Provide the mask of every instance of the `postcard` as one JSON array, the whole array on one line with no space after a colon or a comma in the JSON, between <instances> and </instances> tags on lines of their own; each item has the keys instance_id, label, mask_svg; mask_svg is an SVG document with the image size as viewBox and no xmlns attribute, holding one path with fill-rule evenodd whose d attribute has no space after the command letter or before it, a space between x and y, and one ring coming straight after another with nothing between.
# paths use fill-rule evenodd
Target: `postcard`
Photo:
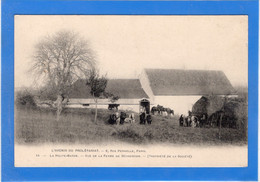
<instances>
[{"instance_id":1,"label":"postcard","mask_svg":"<svg viewBox=\"0 0 260 182\"><path fill-rule=\"evenodd\" d=\"M230 181L258 181L258 42L259 2L255 0L249 1L71 1L36 1L2 0L1 86L1 181L8 181Z\"/></svg>"},{"instance_id":2,"label":"postcard","mask_svg":"<svg viewBox=\"0 0 260 182\"><path fill-rule=\"evenodd\" d=\"M227 16L170 16L94 15L15 15L15 22L15 126L15 167L247 167L248 163L247 134L248 112L248 15Z\"/></svg>"}]
</instances>

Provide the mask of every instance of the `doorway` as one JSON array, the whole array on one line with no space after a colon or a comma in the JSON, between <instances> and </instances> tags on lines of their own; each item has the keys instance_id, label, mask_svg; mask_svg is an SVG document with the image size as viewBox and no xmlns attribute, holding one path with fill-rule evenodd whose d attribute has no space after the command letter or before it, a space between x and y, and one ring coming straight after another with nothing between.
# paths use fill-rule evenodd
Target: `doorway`
<instances>
[{"instance_id":1,"label":"doorway","mask_svg":"<svg viewBox=\"0 0 260 182\"><path fill-rule=\"evenodd\" d=\"M146 99L143 99L139 101L140 103L139 107L140 109L139 108L140 113L144 111L147 113L145 114L150 114L150 101Z\"/></svg>"}]
</instances>

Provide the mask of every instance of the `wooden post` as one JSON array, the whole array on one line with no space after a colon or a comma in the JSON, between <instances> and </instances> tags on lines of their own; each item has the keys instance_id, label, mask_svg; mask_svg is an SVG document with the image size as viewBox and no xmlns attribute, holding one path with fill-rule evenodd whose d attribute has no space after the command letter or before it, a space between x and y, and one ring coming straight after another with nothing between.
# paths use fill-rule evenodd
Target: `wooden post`
<instances>
[{"instance_id":1,"label":"wooden post","mask_svg":"<svg viewBox=\"0 0 260 182\"><path fill-rule=\"evenodd\" d=\"M222 111L220 115L219 126L219 139L221 139L221 127L223 115L223 113Z\"/></svg>"},{"instance_id":2,"label":"wooden post","mask_svg":"<svg viewBox=\"0 0 260 182\"><path fill-rule=\"evenodd\" d=\"M60 93L57 97L56 103L57 107L56 116L56 120L59 121L60 120L60 116L63 108L61 107L63 107L62 104L63 98L61 94Z\"/></svg>"},{"instance_id":3,"label":"wooden post","mask_svg":"<svg viewBox=\"0 0 260 182\"><path fill-rule=\"evenodd\" d=\"M225 112L225 106L227 101L227 97L225 95L223 106L221 110L221 112L219 124L219 139L221 139L221 127L223 116Z\"/></svg>"},{"instance_id":4,"label":"wooden post","mask_svg":"<svg viewBox=\"0 0 260 182\"><path fill-rule=\"evenodd\" d=\"M97 98L95 98L95 95L93 91L93 97L95 104L95 114L94 123L97 124Z\"/></svg>"},{"instance_id":5,"label":"wooden post","mask_svg":"<svg viewBox=\"0 0 260 182\"><path fill-rule=\"evenodd\" d=\"M97 99L95 99L95 105L96 103L95 108L95 122L97 125Z\"/></svg>"}]
</instances>

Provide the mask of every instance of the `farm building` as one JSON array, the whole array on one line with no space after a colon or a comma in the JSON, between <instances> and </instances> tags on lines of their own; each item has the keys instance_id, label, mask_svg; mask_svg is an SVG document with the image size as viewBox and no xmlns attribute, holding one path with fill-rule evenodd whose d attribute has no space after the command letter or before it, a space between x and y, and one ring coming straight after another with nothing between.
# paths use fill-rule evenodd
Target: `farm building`
<instances>
[{"instance_id":1,"label":"farm building","mask_svg":"<svg viewBox=\"0 0 260 182\"><path fill-rule=\"evenodd\" d=\"M115 95L120 97L121 98L113 103L108 99L98 99L98 108L103 108L107 109L109 104L120 104L119 109L137 111L135 112L139 111L139 105L141 100L148 99L147 95L142 88L142 87L139 80L137 79L110 79L107 84L106 91ZM91 108L95 107L95 103L93 98L90 93L90 89L86 84L86 80L80 79L75 82L73 86L73 91L70 93L69 98L69 107L87 107Z\"/></svg>"},{"instance_id":2,"label":"farm building","mask_svg":"<svg viewBox=\"0 0 260 182\"><path fill-rule=\"evenodd\" d=\"M173 109L175 114L187 114L189 110L191 111L193 104L203 96L215 95L220 96L231 95L235 95L235 91L234 89L225 75L222 71L187 70L167 69L144 69L138 79L112 79L108 80L106 91L120 97L116 104L120 104L119 109L132 110L138 112L141 104L156 105L161 105ZM86 80L79 80L75 82L73 92L70 94L69 107L94 107L95 103L90 93L90 89L86 85ZM98 108L108 108L108 105L113 103L108 99L98 99Z\"/></svg>"},{"instance_id":3,"label":"farm building","mask_svg":"<svg viewBox=\"0 0 260 182\"><path fill-rule=\"evenodd\" d=\"M194 104L192 108L192 112L194 115L198 115L207 114L209 116L213 114L213 113L217 111L221 111L223 108L227 99L223 98L225 97L215 96L203 96L196 102Z\"/></svg>"},{"instance_id":4,"label":"farm building","mask_svg":"<svg viewBox=\"0 0 260 182\"><path fill-rule=\"evenodd\" d=\"M214 95L222 96L229 95L235 95L235 91L231 84L225 75L222 71L189 70L167 69L144 69L140 76L140 81L145 91L151 100L155 105L159 104L173 109L175 113L180 114L187 114L192 108L193 104L203 96Z\"/></svg>"},{"instance_id":5,"label":"farm building","mask_svg":"<svg viewBox=\"0 0 260 182\"><path fill-rule=\"evenodd\" d=\"M222 120L222 126L228 125L229 127L233 127L237 124L242 124L240 123L236 123L238 118L243 119L239 121L242 122L248 120L244 117L247 116L247 104L246 104L244 99L242 98L230 98L228 97L226 98L218 96L203 96L193 105L192 110L192 114L198 117L200 117L204 114L207 118L208 116L208 121L212 122L213 124L218 125L218 122L220 118L221 113L223 117Z\"/></svg>"}]
</instances>

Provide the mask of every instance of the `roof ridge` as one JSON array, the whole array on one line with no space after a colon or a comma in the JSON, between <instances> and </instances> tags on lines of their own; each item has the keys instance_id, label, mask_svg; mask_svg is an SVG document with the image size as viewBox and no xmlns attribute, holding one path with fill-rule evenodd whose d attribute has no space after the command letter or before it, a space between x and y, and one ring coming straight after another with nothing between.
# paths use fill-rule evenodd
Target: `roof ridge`
<instances>
[{"instance_id":1,"label":"roof ridge","mask_svg":"<svg viewBox=\"0 0 260 182\"><path fill-rule=\"evenodd\" d=\"M153 91L154 95L193 95L200 94L213 93L218 95L222 95L234 93L234 89L223 71L219 70L197 70L175 69L146 69L146 73L148 77L150 84L151 88Z\"/></svg>"},{"instance_id":2,"label":"roof ridge","mask_svg":"<svg viewBox=\"0 0 260 182\"><path fill-rule=\"evenodd\" d=\"M172 70L177 71L175 70L184 71L198 71L213 72L224 72L221 70L210 70L196 69L187 69L173 68L144 68L144 70L170 70L174 71Z\"/></svg>"},{"instance_id":3,"label":"roof ridge","mask_svg":"<svg viewBox=\"0 0 260 182\"><path fill-rule=\"evenodd\" d=\"M139 80L139 78L106 78L109 80ZM81 78L80 78L76 81L80 80L83 81L84 80L88 80L84 78L85 79Z\"/></svg>"}]
</instances>

